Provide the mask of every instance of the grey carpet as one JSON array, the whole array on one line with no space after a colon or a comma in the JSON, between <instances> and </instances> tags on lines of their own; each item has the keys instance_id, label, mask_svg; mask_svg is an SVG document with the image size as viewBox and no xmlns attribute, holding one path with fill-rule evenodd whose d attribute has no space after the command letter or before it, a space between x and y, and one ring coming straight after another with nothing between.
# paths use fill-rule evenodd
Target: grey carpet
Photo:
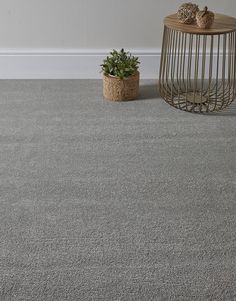
<instances>
[{"instance_id":1,"label":"grey carpet","mask_svg":"<svg viewBox=\"0 0 236 301\"><path fill-rule=\"evenodd\" d=\"M55 80L9 81L1 80L0 88L0 300L87 300L115 301L135 300L236 300L236 105L232 104L225 112L209 115L197 115L176 110L157 97L155 81L142 82L140 100L123 103L105 102L102 97L101 80Z\"/></svg>"}]
</instances>

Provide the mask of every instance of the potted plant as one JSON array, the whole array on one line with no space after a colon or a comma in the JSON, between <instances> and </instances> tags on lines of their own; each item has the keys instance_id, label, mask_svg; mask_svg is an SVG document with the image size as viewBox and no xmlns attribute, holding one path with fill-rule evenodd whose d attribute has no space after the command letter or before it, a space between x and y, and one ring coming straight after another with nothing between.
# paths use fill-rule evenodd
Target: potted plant
<instances>
[{"instance_id":1,"label":"potted plant","mask_svg":"<svg viewBox=\"0 0 236 301\"><path fill-rule=\"evenodd\" d=\"M103 94L105 98L115 101L120 101L131 100L137 98L139 91L139 75L138 68L140 63L137 57L132 56L130 52L125 52L123 48L121 51L114 50L104 60L102 66L101 64L103 75Z\"/></svg>"}]
</instances>

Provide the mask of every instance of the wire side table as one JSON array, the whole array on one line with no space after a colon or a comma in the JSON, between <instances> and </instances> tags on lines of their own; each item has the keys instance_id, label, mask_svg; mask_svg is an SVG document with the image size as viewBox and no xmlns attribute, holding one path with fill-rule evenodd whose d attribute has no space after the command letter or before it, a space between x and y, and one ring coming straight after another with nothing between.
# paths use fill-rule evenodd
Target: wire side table
<instances>
[{"instance_id":1,"label":"wire side table","mask_svg":"<svg viewBox=\"0 0 236 301\"><path fill-rule=\"evenodd\" d=\"M236 19L231 17L220 14L216 14L213 26L209 29L201 29L194 25L188 25L179 23L176 14L165 17L164 22L164 28L160 69L159 80L159 91L161 96L166 102L175 107L182 110L192 112L210 112L222 110L231 104L236 97Z\"/></svg>"}]
</instances>

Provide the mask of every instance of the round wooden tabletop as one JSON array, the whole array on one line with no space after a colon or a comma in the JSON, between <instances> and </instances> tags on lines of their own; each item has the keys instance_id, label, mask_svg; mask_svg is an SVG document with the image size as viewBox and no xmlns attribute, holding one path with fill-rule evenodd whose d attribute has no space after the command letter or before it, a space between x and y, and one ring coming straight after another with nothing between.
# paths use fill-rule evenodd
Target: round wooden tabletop
<instances>
[{"instance_id":1,"label":"round wooden tabletop","mask_svg":"<svg viewBox=\"0 0 236 301\"><path fill-rule=\"evenodd\" d=\"M215 19L213 24L211 28L207 29L203 29L199 28L196 24L184 24L180 23L177 17L177 14L173 14L166 17L165 17L164 21L164 25L174 30L193 34L205 34L209 35L222 34L231 32L236 31L236 18L235 18L221 14L215 14Z\"/></svg>"}]
</instances>

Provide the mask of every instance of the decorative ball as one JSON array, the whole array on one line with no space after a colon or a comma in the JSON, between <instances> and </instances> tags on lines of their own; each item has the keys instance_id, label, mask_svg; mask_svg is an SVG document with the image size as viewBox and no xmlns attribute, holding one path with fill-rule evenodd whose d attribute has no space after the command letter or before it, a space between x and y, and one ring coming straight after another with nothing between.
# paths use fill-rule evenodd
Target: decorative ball
<instances>
[{"instance_id":1,"label":"decorative ball","mask_svg":"<svg viewBox=\"0 0 236 301\"><path fill-rule=\"evenodd\" d=\"M179 22L187 24L190 24L195 23L196 19L196 15L199 10L199 9L198 5L194 4L190 2L189 3L185 3L180 6L177 13L177 16L179 20Z\"/></svg>"},{"instance_id":2,"label":"decorative ball","mask_svg":"<svg viewBox=\"0 0 236 301\"><path fill-rule=\"evenodd\" d=\"M208 7L205 7L204 10L200 11L196 14L196 19L198 27L205 29L210 28L212 25L214 21L214 13L212 11L208 11Z\"/></svg>"}]
</instances>

